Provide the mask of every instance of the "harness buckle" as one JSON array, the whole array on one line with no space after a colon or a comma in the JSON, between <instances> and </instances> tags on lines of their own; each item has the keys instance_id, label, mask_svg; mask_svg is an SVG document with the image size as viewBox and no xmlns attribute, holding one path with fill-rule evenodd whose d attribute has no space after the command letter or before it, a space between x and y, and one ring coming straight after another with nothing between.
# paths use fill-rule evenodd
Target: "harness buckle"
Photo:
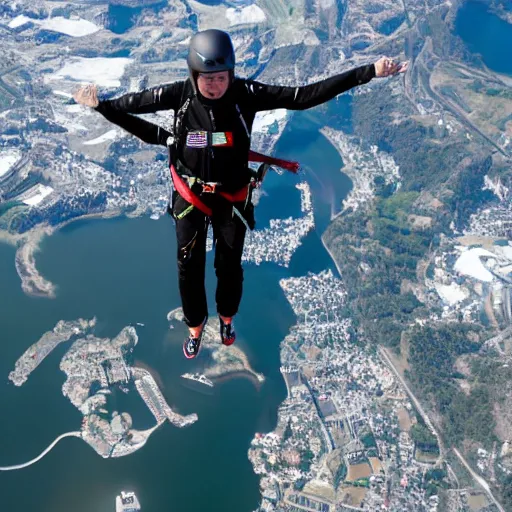
<instances>
[{"instance_id":1,"label":"harness buckle","mask_svg":"<svg viewBox=\"0 0 512 512\"><path fill-rule=\"evenodd\" d=\"M203 188L202 192L205 193L215 193L216 191L217 183L213 182L208 182L210 183L202 183L202 188Z\"/></svg>"}]
</instances>

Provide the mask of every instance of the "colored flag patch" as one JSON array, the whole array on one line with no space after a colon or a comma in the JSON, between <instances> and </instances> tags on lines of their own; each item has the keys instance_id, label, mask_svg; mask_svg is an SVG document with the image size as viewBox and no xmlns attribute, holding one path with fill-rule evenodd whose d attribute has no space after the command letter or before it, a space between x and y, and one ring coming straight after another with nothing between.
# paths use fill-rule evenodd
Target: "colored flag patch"
<instances>
[{"instance_id":1,"label":"colored flag patch","mask_svg":"<svg viewBox=\"0 0 512 512\"><path fill-rule=\"evenodd\" d=\"M213 132L212 135L212 146L229 146L229 147L233 146L233 136L232 132Z\"/></svg>"},{"instance_id":2,"label":"colored flag patch","mask_svg":"<svg viewBox=\"0 0 512 512\"><path fill-rule=\"evenodd\" d=\"M202 148L207 147L208 143L207 131L191 131L187 133L186 142L186 147Z\"/></svg>"}]
</instances>

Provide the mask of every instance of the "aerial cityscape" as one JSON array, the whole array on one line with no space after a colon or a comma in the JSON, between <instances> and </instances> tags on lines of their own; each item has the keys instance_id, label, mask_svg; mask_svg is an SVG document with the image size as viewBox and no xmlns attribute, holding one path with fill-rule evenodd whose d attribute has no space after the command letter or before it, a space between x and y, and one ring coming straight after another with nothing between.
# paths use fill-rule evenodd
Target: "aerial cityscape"
<instances>
[{"instance_id":1,"label":"aerial cityscape","mask_svg":"<svg viewBox=\"0 0 512 512\"><path fill-rule=\"evenodd\" d=\"M125 456L143 447L154 430L167 420L175 426L180 428L190 425L198 419L196 414L182 416L173 411L166 401L150 372L144 369L131 366L130 357L138 340L135 327L126 327L113 340L97 338L90 333L96 323L96 319L88 321L82 319L72 322L59 322L53 331L45 333L40 340L29 348L16 363L15 369L8 377L17 386L22 386L29 376L60 342L74 341L61 361L60 368L67 376L61 391L84 416L78 436L92 446L97 453L106 458ZM141 432L132 428L132 418L128 413L115 411L109 412L107 408L107 397L116 386L126 393L133 387L137 390L156 420L156 426Z\"/></svg>"},{"instance_id":2,"label":"aerial cityscape","mask_svg":"<svg viewBox=\"0 0 512 512\"><path fill-rule=\"evenodd\" d=\"M0 351L0 368L4 373L0 402L6 417L0 437L14 448L0 447L0 483L16 512L16 493L53 472L55 460L79 464L88 457L75 445L84 446L95 459L83 467L104 503L91 508L124 512L156 510L213 510L231 492L218 483L196 495L187 494L184 483L192 472L202 484L227 480L223 463L228 466L237 498L251 512L353 511L491 512L512 510L512 99L512 10L508 0L344 0L322 1L123 1L112 4L96 0L87 4L20 1L0 7L0 249L9 248L1 274L9 277L0 328L7 341ZM238 74L265 82L293 86L311 83L388 55L411 63L405 76L374 80L306 114L280 110L259 113L253 126L252 149L291 159L304 146L312 155L298 176L279 175L279 193L264 185L255 192L254 203L279 203L283 187L301 205L280 217L273 206L268 223L247 234L244 255L247 287L261 288L244 310L240 325L238 342L228 348L219 343L219 320L211 310L197 362L187 365L175 340L183 333L183 310L144 291L136 274L154 265L154 273L147 282L149 290L174 286L159 269L155 254L128 256L111 256L100 247L99 261L74 261L63 249L59 267L82 266L89 280L69 282L45 258L54 242L81 236L78 220L94 228L118 219L163 225L171 187L164 148L146 145L73 100L73 92L82 84L95 83L105 98L187 78L186 51L192 33L213 26L231 32L236 52ZM341 161L335 171L351 180L344 196L321 171L324 155L307 145L313 135L332 148ZM129 243L167 251L142 223ZM54 487L41 501L44 510L61 511L66 493ZM232 429L211 419L223 400L232 401ZM44 412L62 396L72 415L64 420ZM142 116L170 130L173 124L172 110ZM102 265L120 271L121 279L92 278ZM141 401L151 423L126 405L131 397ZM278 356L263 356L279 327ZM320 250L329 255L330 268L311 271L321 259ZM28 438L26 450L13 425L16 419ZM102 279L120 288L108 295L98 283ZM148 323L142 303L161 317ZM146 453L160 452L165 462L142 459ZM225 455L215 458L213 444L222 445ZM170 499L165 504L152 497L161 492ZM173 248L168 273L176 272ZM172 381L165 372L172 366L178 378ZM210 232L208 259L215 246ZM120 305L100 310L100 302ZM240 416L251 424L237 427ZM66 290L81 285L76 296ZM186 501L174 498L182 490Z\"/></svg>"}]
</instances>

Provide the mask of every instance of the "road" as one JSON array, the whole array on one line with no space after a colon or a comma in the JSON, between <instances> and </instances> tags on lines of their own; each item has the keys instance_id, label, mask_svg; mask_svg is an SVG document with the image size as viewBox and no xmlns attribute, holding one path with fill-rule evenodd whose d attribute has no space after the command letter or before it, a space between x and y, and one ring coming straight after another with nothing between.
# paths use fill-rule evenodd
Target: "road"
<instances>
[{"instance_id":1,"label":"road","mask_svg":"<svg viewBox=\"0 0 512 512\"><path fill-rule=\"evenodd\" d=\"M387 365L393 372L400 382L406 391L409 397L422 417L425 423L436 437L440 451L440 455L437 464L444 458L444 446L441 439L432 422L411 390L403 378L394 365L385 348L379 345L379 351L384 360Z\"/></svg>"},{"instance_id":2,"label":"road","mask_svg":"<svg viewBox=\"0 0 512 512\"><path fill-rule=\"evenodd\" d=\"M418 78L429 97L453 115L467 129L476 133L505 157L509 158L508 153L502 149L499 145L476 126L460 108L451 101L446 98L439 92L434 90L430 83L430 77L431 73L424 62L425 54L439 58L433 51L432 39L429 37L425 37L425 42L421 50L414 60L412 56L413 35L410 34L408 44L408 57L411 61L404 80L404 93L408 100L416 107L417 102L415 98L412 83L412 76L413 66L416 68L421 65L421 69L416 69ZM479 71L470 70L474 75L479 73ZM485 76L486 79L492 79L492 74L491 77ZM417 31L417 22L414 27ZM498 83L503 83L496 80L494 81Z\"/></svg>"},{"instance_id":3,"label":"road","mask_svg":"<svg viewBox=\"0 0 512 512\"><path fill-rule=\"evenodd\" d=\"M7 471L21 469L29 466L36 463L40 460L58 444L61 440L67 437L76 437L81 438L81 432L69 432L64 434L63 434L55 439L40 455L30 461L22 464L4 467L0 467L0 471Z\"/></svg>"},{"instance_id":4,"label":"road","mask_svg":"<svg viewBox=\"0 0 512 512\"><path fill-rule=\"evenodd\" d=\"M457 456L475 481L485 490L488 496L496 506L500 512L505 512L505 510L496 499L492 493L489 485L484 478L475 473L465 459L455 447L452 447L453 451Z\"/></svg>"},{"instance_id":5,"label":"road","mask_svg":"<svg viewBox=\"0 0 512 512\"><path fill-rule=\"evenodd\" d=\"M444 448L439 435L435 429L434 429L431 421L410 389L398 371L395 367L386 350L384 347L379 346L379 351L384 360L399 380L425 422L433 432L437 438L440 449L440 459L445 457L443 455ZM451 447L453 451L457 456L473 478L486 492L488 496L491 500L501 512L506 512L492 493L489 485L484 478L475 473L465 459L455 447Z\"/></svg>"},{"instance_id":6,"label":"road","mask_svg":"<svg viewBox=\"0 0 512 512\"><path fill-rule=\"evenodd\" d=\"M483 343L480 350L487 349L491 347L495 350L501 355L505 355L505 352L501 349L500 344L504 341L509 337L512 336L512 326L508 326L508 327Z\"/></svg>"}]
</instances>

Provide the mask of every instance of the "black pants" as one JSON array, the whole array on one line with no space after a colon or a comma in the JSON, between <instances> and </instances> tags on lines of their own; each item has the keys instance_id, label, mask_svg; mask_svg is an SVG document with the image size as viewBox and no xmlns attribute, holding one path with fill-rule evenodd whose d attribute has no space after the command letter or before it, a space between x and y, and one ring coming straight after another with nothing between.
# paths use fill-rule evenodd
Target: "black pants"
<instances>
[{"instance_id":1,"label":"black pants","mask_svg":"<svg viewBox=\"0 0 512 512\"><path fill-rule=\"evenodd\" d=\"M229 317L236 315L242 296L243 270L241 262L246 231L245 225L233 211L233 205L221 197L212 195L207 200L214 213L209 218L195 207L180 219L180 214L190 206L183 198L175 193L172 210L176 223L177 249L177 258L179 278L179 287L184 315L186 324L191 327L199 326L208 315L205 287L206 240L209 222L212 226L215 245L215 257L214 264L217 278L216 301L218 314ZM244 205L237 204L239 211Z\"/></svg>"}]
</instances>

